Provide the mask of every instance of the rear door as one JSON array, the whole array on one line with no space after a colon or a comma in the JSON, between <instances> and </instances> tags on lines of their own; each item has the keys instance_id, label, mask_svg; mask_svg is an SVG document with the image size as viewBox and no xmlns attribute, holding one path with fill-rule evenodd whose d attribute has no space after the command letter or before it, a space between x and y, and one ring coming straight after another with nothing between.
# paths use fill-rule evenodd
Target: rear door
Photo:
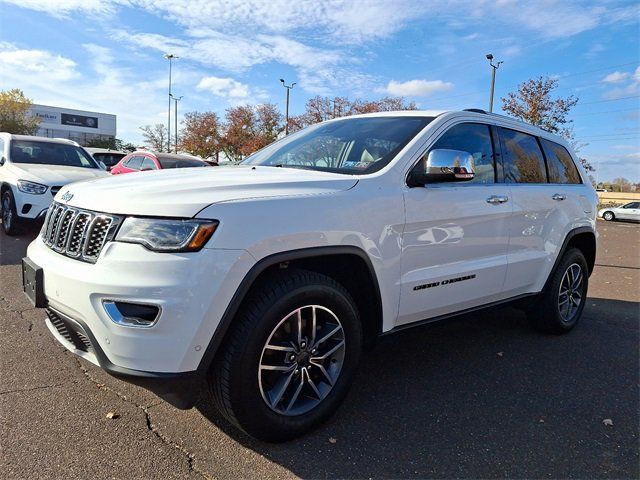
<instances>
[{"instance_id":1,"label":"rear door","mask_svg":"<svg viewBox=\"0 0 640 480\"><path fill-rule=\"evenodd\" d=\"M568 183L580 181L580 177L570 156L562 146L539 140L536 136L516 130L501 127L499 131L503 155L504 181L509 185L513 201L513 215L510 227L507 276L505 283L509 297L539 290L553 264L567 232L567 228L577 219L584 217L584 207L580 199L582 183ZM549 168L553 183L549 183L543 145L548 148ZM567 161L557 147L561 148L569 157Z\"/></svg>"},{"instance_id":2,"label":"rear door","mask_svg":"<svg viewBox=\"0 0 640 480\"><path fill-rule=\"evenodd\" d=\"M422 156L420 162L425 161L430 150L438 148L460 150L471 153L475 161L476 176L472 181L433 184L405 189L406 226L402 236L402 262L401 293L398 323L403 324L434 317L491 302L501 297L507 267L508 225L512 210L508 185L496 183L496 159L492 129L487 125L479 123L460 123L447 129Z\"/></svg>"}]
</instances>

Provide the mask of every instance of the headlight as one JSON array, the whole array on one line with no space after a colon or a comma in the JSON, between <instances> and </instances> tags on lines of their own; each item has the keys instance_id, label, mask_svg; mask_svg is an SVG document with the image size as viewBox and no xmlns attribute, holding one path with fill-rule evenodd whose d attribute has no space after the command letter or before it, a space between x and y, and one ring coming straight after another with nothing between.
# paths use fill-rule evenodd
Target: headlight
<instances>
[{"instance_id":1,"label":"headlight","mask_svg":"<svg viewBox=\"0 0 640 480\"><path fill-rule=\"evenodd\" d=\"M121 242L141 244L149 250L161 252L179 252L198 251L205 245L218 226L218 222L211 220L193 220L144 218L128 217L124 221L117 234L115 240Z\"/></svg>"},{"instance_id":2,"label":"headlight","mask_svg":"<svg viewBox=\"0 0 640 480\"><path fill-rule=\"evenodd\" d=\"M43 194L48 190L48 186L24 180L18 180L17 184L19 191L30 194Z\"/></svg>"}]
</instances>

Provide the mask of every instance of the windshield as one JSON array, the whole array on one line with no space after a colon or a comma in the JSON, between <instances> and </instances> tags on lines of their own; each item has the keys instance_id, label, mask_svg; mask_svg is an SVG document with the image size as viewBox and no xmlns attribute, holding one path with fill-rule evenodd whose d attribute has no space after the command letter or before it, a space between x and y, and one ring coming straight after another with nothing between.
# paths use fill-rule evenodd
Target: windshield
<instances>
[{"instance_id":1,"label":"windshield","mask_svg":"<svg viewBox=\"0 0 640 480\"><path fill-rule=\"evenodd\" d=\"M74 145L68 144L40 141L13 140L11 143L10 156L10 160L15 163L21 163L65 166L91 168L99 168L96 162L92 159L88 153L81 148Z\"/></svg>"},{"instance_id":2,"label":"windshield","mask_svg":"<svg viewBox=\"0 0 640 480\"><path fill-rule=\"evenodd\" d=\"M357 175L375 172L386 166L404 146L434 118L431 117L380 117L354 118L319 124L300 131L274 143L245 159L241 164L254 165L302 168Z\"/></svg>"}]
</instances>

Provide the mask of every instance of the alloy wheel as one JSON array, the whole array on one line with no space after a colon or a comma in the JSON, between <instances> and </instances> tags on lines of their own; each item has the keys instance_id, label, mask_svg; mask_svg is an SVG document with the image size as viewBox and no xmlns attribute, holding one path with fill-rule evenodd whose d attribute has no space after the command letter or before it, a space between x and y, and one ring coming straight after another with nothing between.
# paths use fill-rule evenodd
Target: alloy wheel
<instances>
[{"instance_id":1,"label":"alloy wheel","mask_svg":"<svg viewBox=\"0 0 640 480\"><path fill-rule=\"evenodd\" d=\"M344 362L345 352L345 334L341 323L337 316L328 308L317 305L308 305L299 308L290 313L281 320L272 331L263 349L260 359L258 377L260 391L263 399L270 409L280 414L290 416L304 414L314 409L327 397L338 379Z\"/></svg>"},{"instance_id":2,"label":"alloy wheel","mask_svg":"<svg viewBox=\"0 0 640 480\"><path fill-rule=\"evenodd\" d=\"M561 318L565 322L569 322L573 320L583 300L583 283L584 281L582 268L577 263L573 263L568 267L563 276L560 285L558 299L558 307Z\"/></svg>"}]
</instances>

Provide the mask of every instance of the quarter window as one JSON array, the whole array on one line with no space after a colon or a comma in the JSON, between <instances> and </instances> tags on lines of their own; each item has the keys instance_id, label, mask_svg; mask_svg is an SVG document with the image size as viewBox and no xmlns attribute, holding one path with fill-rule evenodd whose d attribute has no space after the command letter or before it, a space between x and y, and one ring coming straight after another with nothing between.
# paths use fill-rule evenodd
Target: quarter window
<instances>
[{"instance_id":1,"label":"quarter window","mask_svg":"<svg viewBox=\"0 0 640 480\"><path fill-rule=\"evenodd\" d=\"M534 136L513 130L504 128L500 128L500 133L503 146L503 153L504 175L506 183L547 183L547 178L543 154L537 140Z\"/></svg>"},{"instance_id":2,"label":"quarter window","mask_svg":"<svg viewBox=\"0 0 640 480\"><path fill-rule=\"evenodd\" d=\"M540 139L546 156L550 183L569 184L578 184L582 182L577 168L574 163L572 158L566 148L554 142L544 139Z\"/></svg>"},{"instance_id":3,"label":"quarter window","mask_svg":"<svg viewBox=\"0 0 640 480\"><path fill-rule=\"evenodd\" d=\"M470 153L474 160L475 174L474 179L464 183L495 183L494 153L491 135L488 125L472 123L464 123L453 126L441 136L431 148L430 150L439 149L445 149L458 150ZM428 151L423 160L425 162L428 155Z\"/></svg>"}]
</instances>

